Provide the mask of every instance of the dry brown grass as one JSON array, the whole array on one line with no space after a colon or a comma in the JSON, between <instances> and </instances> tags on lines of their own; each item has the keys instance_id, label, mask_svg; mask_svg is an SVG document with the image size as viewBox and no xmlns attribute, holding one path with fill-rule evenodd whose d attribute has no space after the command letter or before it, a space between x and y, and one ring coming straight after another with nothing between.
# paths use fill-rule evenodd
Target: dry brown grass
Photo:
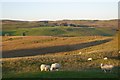
<instances>
[{"instance_id":1,"label":"dry brown grass","mask_svg":"<svg viewBox=\"0 0 120 80\"><path fill-rule=\"evenodd\" d=\"M28 36L24 37L12 37L12 40L11 39L9 40L10 37L3 37L3 51L17 50L22 49L29 49L31 50L33 48L40 48L54 46L58 46L69 45L79 44L92 42L101 40L102 41L108 39L113 39L107 42L96 45L91 46L87 47L84 47L76 50L59 52L59 51L54 53L41 55L29 56L16 58L3 58L3 71L4 73L15 72L24 72L33 71L37 71L39 70L39 66L43 63L50 64L56 62L60 63L62 65L61 70L76 70L74 71L89 69L96 68L100 69L100 63L107 63L112 64L116 66L118 66L118 62L119 62L118 58L118 54L117 52L118 46L116 45L118 41L119 40L115 37L107 37L97 36L77 37L55 37L37 36ZM93 59L93 61L88 61L86 60L90 57L94 58ZM105 60L102 58L107 57L108 57L108 60ZM79 52L82 52L80 55ZM22 54L26 52L21 53ZM18 53L20 52L15 52ZM66 49L68 49L67 47ZM47 49L46 51L48 51Z\"/></svg>"},{"instance_id":2,"label":"dry brown grass","mask_svg":"<svg viewBox=\"0 0 120 80\"><path fill-rule=\"evenodd\" d=\"M110 37L103 37L99 36L95 37L94 36L80 37L51 37L41 36L43 37L39 36L27 36L23 37L19 36L11 36L9 37L3 37L3 51L13 50L22 49L34 48L41 47L45 47L59 45L67 45L81 43L92 41L96 40L100 40L105 39Z\"/></svg>"},{"instance_id":3,"label":"dry brown grass","mask_svg":"<svg viewBox=\"0 0 120 80\"><path fill-rule=\"evenodd\" d=\"M15 56L19 55L18 56L22 54L26 54L22 56L24 56L28 54L29 55L35 55L47 53L56 53L63 52L63 53L67 51L67 52L70 51L78 50L83 48L83 49L88 47L89 48L91 46L99 45L105 42L102 42L102 40L106 40L112 37L107 37L95 36L79 37L56 37L36 36L32 37L34 36L30 36L20 37L11 36L9 37L3 37L3 57L7 55L7 57L16 55Z\"/></svg>"}]
</instances>

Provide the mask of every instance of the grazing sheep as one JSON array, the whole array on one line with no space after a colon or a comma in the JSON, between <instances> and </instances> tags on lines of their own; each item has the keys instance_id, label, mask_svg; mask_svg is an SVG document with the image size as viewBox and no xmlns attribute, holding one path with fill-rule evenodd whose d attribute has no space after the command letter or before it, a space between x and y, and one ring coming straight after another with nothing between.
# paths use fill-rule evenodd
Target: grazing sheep
<instances>
[{"instance_id":1,"label":"grazing sheep","mask_svg":"<svg viewBox=\"0 0 120 80\"><path fill-rule=\"evenodd\" d=\"M120 51L119 52L120 54Z\"/></svg>"},{"instance_id":2,"label":"grazing sheep","mask_svg":"<svg viewBox=\"0 0 120 80\"><path fill-rule=\"evenodd\" d=\"M107 60L109 58L105 57L104 56L104 60Z\"/></svg>"},{"instance_id":3,"label":"grazing sheep","mask_svg":"<svg viewBox=\"0 0 120 80\"><path fill-rule=\"evenodd\" d=\"M41 71L50 71L50 66L45 64L42 64L40 67Z\"/></svg>"},{"instance_id":4,"label":"grazing sheep","mask_svg":"<svg viewBox=\"0 0 120 80\"><path fill-rule=\"evenodd\" d=\"M101 62L101 69L105 72L110 71L111 73L111 71L114 66L113 65L109 65L105 64L104 66Z\"/></svg>"},{"instance_id":5,"label":"grazing sheep","mask_svg":"<svg viewBox=\"0 0 120 80\"><path fill-rule=\"evenodd\" d=\"M50 71L50 65L46 65L45 67L45 71Z\"/></svg>"},{"instance_id":6,"label":"grazing sheep","mask_svg":"<svg viewBox=\"0 0 120 80\"><path fill-rule=\"evenodd\" d=\"M56 63L54 63L53 65L52 63L50 70L53 71L58 71L59 67L60 69L60 64Z\"/></svg>"},{"instance_id":7,"label":"grazing sheep","mask_svg":"<svg viewBox=\"0 0 120 80\"><path fill-rule=\"evenodd\" d=\"M9 36L9 33L5 33L7 34L4 34L4 36Z\"/></svg>"},{"instance_id":8,"label":"grazing sheep","mask_svg":"<svg viewBox=\"0 0 120 80\"><path fill-rule=\"evenodd\" d=\"M81 54L81 52L77 53L80 54Z\"/></svg>"},{"instance_id":9,"label":"grazing sheep","mask_svg":"<svg viewBox=\"0 0 120 80\"><path fill-rule=\"evenodd\" d=\"M88 61L92 61L92 58L88 58Z\"/></svg>"},{"instance_id":10,"label":"grazing sheep","mask_svg":"<svg viewBox=\"0 0 120 80\"><path fill-rule=\"evenodd\" d=\"M47 65L43 64L40 66L41 71L45 71L45 66Z\"/></svg>"}]
</instances>

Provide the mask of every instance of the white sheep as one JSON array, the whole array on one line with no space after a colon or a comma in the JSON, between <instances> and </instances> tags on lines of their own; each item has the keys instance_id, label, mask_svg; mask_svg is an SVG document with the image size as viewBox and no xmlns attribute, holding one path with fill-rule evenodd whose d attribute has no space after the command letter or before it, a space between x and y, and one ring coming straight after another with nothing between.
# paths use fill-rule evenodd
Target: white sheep
<instances>
[{"instance_id":1,"label":"white sheep","mask_svg":"<svg viewBox=\"0 0 120 80\"><path fill-rule=\"evenodd\" d=\"M120 51L119 52L120 54Z\"/></svg>"},{"instance_id":2,"label":"white sheep","mask_svg":"<svg viewBox=\"0 0 120 80\"><path fill-rule=\"evenodd\" d=\"M60 69L60 64L56 63L54 63L53 65L52 63L50 70L53 71L58 71L59 67Z\"/></svg>"},{"instance_id":3,"label":"white sheep","mask_svg":"<svg viewBox=\"0 0 120 80\"><path fill-rule=\"evenodd\" d=\"M40 67L41 71L50 71L50 66L45 64L42 64Z\"/></svg>"},{"instance_id":4,"label":"white sheep","mask_svg":"<svg viewBox=\"0 0 120 80\"><path fill-rule=\"evenodd\" d=\"M104 56L104 60L107 60L109 58L105 57Z\"/></svg>"},{"instance_id":5,"label":"white sheep","mask_svg":"<svg viewBox=\"0 0 120 80\"><path fill-rule=\"evenodd\" d=\"M50 65L46 65L45 67L45 71L50 71Z\"/></svg>"},{"instance_id":6,"label":"white sheep","mask_svg":"<svg viewBox=\"0 0 120 80\"><path fill-rule=\"evenodd\" d=\"M41 64L40 68L42 70L40 71L45 71L45 67L46 65L45 64Z\"/></svg>"},{"instance_id":7,"label":"white sheep","mask_svg":"<svg viewBox=\"0 0 120 80\"><path fill-rule=\"evenodd\" d=\"M77 53L80 54L82 54L82 52Z\"/></svg>"},{"instance_id":8,"label":"white sheep","mask_svg":"<svg viewBox=\"0 0 120 80\"><path fill-rule=\"evenodd\" d=\"M92 61L92 58L88 58L88 61Z\"/></svg>"},{"instance_id":9,"label":"white sheep","mask_svg":"<svg viewBox=\"0 0 120 80\"><path fill-rule=\"evenodd\" d=\"M114 66L113 65L109 65L105 64L104 66L101 62L101 69L105 72L110 71L111 73L111 71Z\"/></svg>"}]
</instances>

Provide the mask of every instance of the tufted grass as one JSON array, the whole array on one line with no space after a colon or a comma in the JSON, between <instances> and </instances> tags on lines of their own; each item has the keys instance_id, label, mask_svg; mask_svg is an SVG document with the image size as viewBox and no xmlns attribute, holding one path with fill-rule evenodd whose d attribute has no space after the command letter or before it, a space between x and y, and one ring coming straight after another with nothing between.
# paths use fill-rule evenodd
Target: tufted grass
<instances>
[{"instance_id":1,"label":"tufted grass","mask_svg":"<svg viewBox=\"0 0 120 80\"><path fill-rule=\"evenodd\" d=\"M118 74L114 73L110 72L112 73L105 73L98 69L94 69L96 70L92 70L80 71L65 71L51 72L39 72L41 71L37 72L31 72L17 73L12 73L4 75L3 74L3 78L118 78Z\"/></svg>"},{"instance_id":2,"label":"tufted grass","mask_svg":"<svg viewBox=\"0 0 120 80\"><path fill-rule=\"evenodd\" d=\"M106 37L96 36L96 39L95 36L79 37L43 37L32 37L28 36L24 37L15 37L11 36L11 37L3 37L3 50L6 50L13 49L13 50L22 48L27 49L25 48L30 48L30 49L39 47L39 48L43 47L47 47L57 45L66 45L71 44L85 43L92 42L96 40L101 40L112 38L112 40L105 43L88 47L86 47L76 50L64 52L59 52L55 53L38 55L32 56L19 57L11 58L3 58L3 63L2 67L3 71L3 78L22 77L31 77L29 78L36 77L43 77L41 78L49 77L47 78L51 77L52 74L57 74L57 77L56 75L52 76L52 78L59 77L63 77L63 78L67 77L72 78L76 77L81 78L86 77L90 78L94 77L103 78L113 78L117 77L117 70L119 67L118 63L120 62L118 57L117 44L116 46L118 39L117 41L117 37ZM50 65L55 62L57 62L61 64L62 66L60 70L62 71L58 72L54 72L56 73L48 72L40 72L40 70L39 68L42 63L48 64ZM112 73L105 74L101 71L100 66L101 63L109 64L113 64L115 67L115 71L114 69ZM93 61L88 61L86 60L90 57L94 58L93 59ZM108 57L108 60L103 60L104 57ZM26 52L24 52L20 54L24 54ZM83 54L79 54L80 51ZM17 46L15 45L19 45L20 46ZM73 75L75 76L70 76ZM12 37L12 39L10 38ZM15 46L15 48L13 47ZM54 49L56 49L55 47ZM67 47L66 49L68 49ZM77 72L78 71L80 72Z\"/></svg>"}]
</instances>

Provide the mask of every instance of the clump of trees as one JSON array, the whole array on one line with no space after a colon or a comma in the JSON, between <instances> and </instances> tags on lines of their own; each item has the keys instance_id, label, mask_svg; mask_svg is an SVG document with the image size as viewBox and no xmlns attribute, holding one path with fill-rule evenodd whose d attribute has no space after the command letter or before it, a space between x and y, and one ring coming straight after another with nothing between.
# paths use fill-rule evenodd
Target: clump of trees
<instances>
[{"instance_id":1,"label":"clump of trees","mask_svg":"<svg viewBox=\"0 0 120 80\"><path fill-rule=\"evenodd\" d=\"M89 27L91 26L78 24L63 22L61 23L57 22L53 22L45 21L40 21L40 25L41 27L44 26L53 26L51 27L60 26L65 26L78 27Z\"/></svg>"}]
</instances>

